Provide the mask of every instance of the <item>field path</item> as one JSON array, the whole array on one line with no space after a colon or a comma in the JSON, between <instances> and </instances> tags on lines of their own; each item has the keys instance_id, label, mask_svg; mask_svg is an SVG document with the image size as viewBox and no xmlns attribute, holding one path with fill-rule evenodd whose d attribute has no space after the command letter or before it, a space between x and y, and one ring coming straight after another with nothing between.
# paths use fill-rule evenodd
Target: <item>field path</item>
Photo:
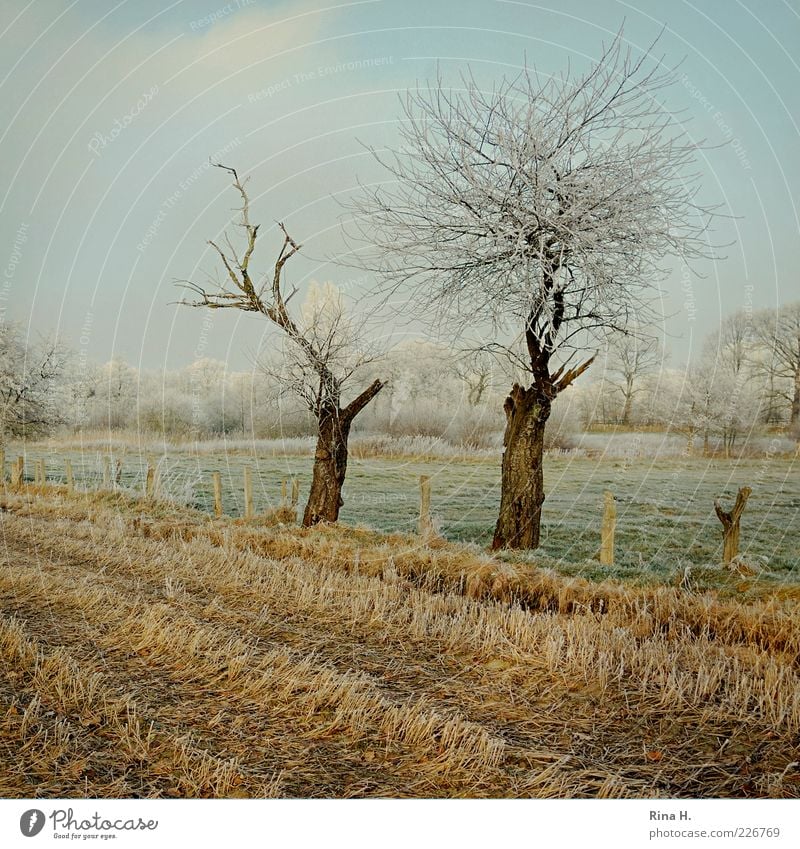
<instances>
[{"instance_id":1,"label":"field path","mask_svg":"<svg viewBox=\"0 0 800 849\"><path fill-rule=\"evenodd\" d=\"M355 574L290 557L277 560L200 539L148 538L138 517L100 506L92 510L21 498L7 499L0 514L0 754L0 796L613 796L798 795L800 703L793 664L756 647L645 635L590 613L533 614L496 602L425 590L396 576Z\"/></svg>"}]
</instances>

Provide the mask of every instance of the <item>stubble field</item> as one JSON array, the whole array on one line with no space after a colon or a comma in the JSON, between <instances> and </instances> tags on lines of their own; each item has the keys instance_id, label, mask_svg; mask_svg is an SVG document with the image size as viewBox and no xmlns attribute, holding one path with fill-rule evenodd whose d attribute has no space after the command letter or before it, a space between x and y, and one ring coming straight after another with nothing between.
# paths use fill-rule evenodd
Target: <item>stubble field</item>
<instances>
[{"instance_id":1,"label":"stubble field","mask_svg":"<svg viewBox=\"0 0 800 849\"><path fill-rule=\"evenodd\" d=\"M503 562L457 544L341 527L306 530L265 521L213 520L200 511L138 501L119 493L68 493L59 487L30 487L4 496L0 505L0 796L97 796L304 797L399 796L607 797L800 796L799 590L792 584L733 574L724 593L685 586L589 581L526 562Z\"/></svg>"}]
</instances>

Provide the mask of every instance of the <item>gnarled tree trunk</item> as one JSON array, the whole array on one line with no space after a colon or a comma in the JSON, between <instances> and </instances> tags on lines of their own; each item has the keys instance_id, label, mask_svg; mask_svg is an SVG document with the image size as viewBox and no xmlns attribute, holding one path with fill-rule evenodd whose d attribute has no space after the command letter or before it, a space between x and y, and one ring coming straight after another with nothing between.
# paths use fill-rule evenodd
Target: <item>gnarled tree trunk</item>
<instances>
[{"instance_id":1,"label":"gnarled tree trunk","mask_svg":"<svg viewBox=\"0 0 800 849\"><path fill-rule=\"evenodd\" d=\"M336 403L330 402L322 406L318 413L318 434L310 493L305 509L302 524L307 527L323 522L336 522L343 502L342 490L345 479L348 459L348 439L353 420L381 390L384 384L380 380L376 380L343 409Z\"/></svg>"},{"instance_id":2,"label":"gnarled tree trunk","mask_svg":"<svg viewBox=\"0 0 800 849\"><path fill-rule=\"evenodd\" d=\"M541 513L544 500L543 461L545 427L551 411L551 401L537 392L533 386L527 389L515 383L504 405L507 421L504 438L504 451L502 464L501 505L491 548L533 549L539 546Z\"/></svg>"},{"instance_id":3,"label":"gnarled tree trunk","mask_svg":"<svg viewBox=\"0 0 800 849\"><path fill-rule=\"evenodd\" d=\"M740 519L752 491L749 486L739 488L734 506L730 512L724 511L718 499L713 500L715 511L723 526L723 563L728 564L738 555L740 532Z\"/></svg>"},{"instance_id":4,"label":"gnarled tree trunk","mask_svg":"<svg viewBox=\"0 0 800 849\"><path fill-rule=\"evenodd\" d=\"M348 437L351 423L338 408L324 413L320 416L310 495L304 511L303 526L307 527L322 522L336 522L343 502L341 495L346 473L348 456Z\"/></svg>"}]
</instances>

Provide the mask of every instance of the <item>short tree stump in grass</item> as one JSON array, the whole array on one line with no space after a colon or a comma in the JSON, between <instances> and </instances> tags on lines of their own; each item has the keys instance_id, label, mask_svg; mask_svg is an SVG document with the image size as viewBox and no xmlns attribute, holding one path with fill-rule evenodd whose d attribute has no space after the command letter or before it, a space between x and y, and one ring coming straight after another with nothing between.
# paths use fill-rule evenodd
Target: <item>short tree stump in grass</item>
<instances>
[{"instance_id":1,"label":"short tree stump in grass","mask_svg":"<svg viewBox=\"0 0 800 849\"><path fill-rule=\"evenodd\" d=\"M728 564L738 555L740 531L740 519L752 490L749 486L739 488L735 503L731 511L727 512L722 509L719 499L715 499L714 506L717 515L723 525L723 563Z\"/></svg>"}]
</instances>

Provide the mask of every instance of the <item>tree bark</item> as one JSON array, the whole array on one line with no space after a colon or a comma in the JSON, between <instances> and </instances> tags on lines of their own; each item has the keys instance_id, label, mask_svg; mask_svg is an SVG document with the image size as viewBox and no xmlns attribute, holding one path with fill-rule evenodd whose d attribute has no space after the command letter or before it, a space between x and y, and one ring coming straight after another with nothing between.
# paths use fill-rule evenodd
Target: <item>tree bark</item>
<instances>
[{"instance_id":1,"label":"tree bark","mask_svg":"<svg viewBox=\"0 0 800 849\"><path fill-rule=\"evenodd\" d=\"M320 416L317 442L310 493L304 512L303 526L308 527L321 522L336 522L343 502L341 494L345 478L348 458L348 442L350 423L343 415L342 411L337 408L323 412Z\"/></svg>"},{"instance_id":2,"label":"tree bark","mask_svg":"<svg viewBox=\"0 0 800 849\"><path fill-rule=\"evenodd\" d=\"M381 390L384 384L377 379L342 410L338 404L327 404L318 412L318 434L310 493L305 509L302 523L305 528L323 522L336 522L343 502L342 495L348 460L348 441L352 421Z\"/></svg>"},{"instance_id":3,"label":"tree bark","mask_svg":"<svg viewBox=\"0 0 800 849\"><path fill-rule=\"evenodd\" d=\"M539 547L541 511L545 497L543 475L544 432L551 409L550 400L535 392L533 387L527 389L515 383L504 405L507 421L504 438L504 451L502 463L501 504L491 549L531 549Z\"/></svg>"},{"instance_id":4,"label":"tree bark","mask_svg":"<svg viewBox=\"0 0 800 849\"><path fill-rule=\"evenodd\" d=\"M797 424L800 419L800 367L795 370L794 381L794 390L791 404L789 425L792 426Z\"/></svg>"},{"instance_id":5,"label":"tree bark","mask_svg":"<svg viewBox=\"0 0 800 849\"><path fill-rule=\"evenodd\" d=\"M715 499L714 503L715 511L723 526L723 563L730 563L738 554L740 531L740 519L752 490L747 486L739 488L734 506L730 512L723 511L719 500Z\"/></svg>"}]
</instances>

